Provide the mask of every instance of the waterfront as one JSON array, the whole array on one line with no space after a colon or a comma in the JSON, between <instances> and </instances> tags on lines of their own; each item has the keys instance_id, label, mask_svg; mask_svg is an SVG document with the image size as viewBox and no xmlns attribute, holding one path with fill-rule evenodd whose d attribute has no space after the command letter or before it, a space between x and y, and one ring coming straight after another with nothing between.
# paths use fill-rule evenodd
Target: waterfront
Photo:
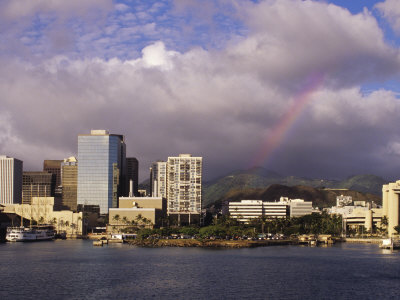
<instances>
[{"instance_id":1,"label":"waterfront","mask_svg":"<svg viewBox=\"0 0 400 300\"><path fill-rule=\"evenodd\" d=\"M86 299L123 298L206 299L239 298L267 299L276 298L295 299L318 298L339 298L343 299L397 298L400 292L400 253L380 250L377 245L348 244L344 243L330 247L277 246L248 249L233 249L223 250L192 248L142 248L121 244L114 244L99 248L93 247L91 241L73 240L51 242L0 244L0 264L2 288L0 292L0 297L4 299L25 299L29 298L46 299Z\"/></svg>"}]
</instances>

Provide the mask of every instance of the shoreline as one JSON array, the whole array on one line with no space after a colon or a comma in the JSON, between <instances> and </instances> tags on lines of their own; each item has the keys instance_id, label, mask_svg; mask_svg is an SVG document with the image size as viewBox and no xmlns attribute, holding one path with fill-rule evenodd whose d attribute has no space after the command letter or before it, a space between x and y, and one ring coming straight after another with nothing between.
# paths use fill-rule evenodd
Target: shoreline
<instances>
[{"instance_id":1,"label":"shoreline","mask_svg":"<svg viewBox=\"0 0 400 300\"><path fill-rule=\"evenodd\" d=\"M156 248L163 247L191 247L214 248L249 248L270 246L287 245L295 245L299 242L292 240L260 240L256 241L250 240L208 240L184 239L150 239L148 240L128 240L124 242L128 244L141 247L152 247Z\"/></svg>"}]
</instances>

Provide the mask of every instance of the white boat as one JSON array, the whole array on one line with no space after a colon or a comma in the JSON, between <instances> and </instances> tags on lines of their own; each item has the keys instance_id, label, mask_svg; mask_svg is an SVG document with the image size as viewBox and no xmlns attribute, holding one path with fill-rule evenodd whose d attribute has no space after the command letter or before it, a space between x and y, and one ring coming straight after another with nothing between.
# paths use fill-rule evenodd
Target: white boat
<instances>
[{"instance_id":1,"label":"white boat","mask_svg":"<svg viewBox=\"0 0 400 300\"><path fill-rule=\"evenodd\" d=\"M50 226L40 226L31 228L19 227L7 227L6 240L12 242L20 242L39 241L50 240L54 239L55 234L54 229Z\"/></svg>"},{"instance_id":2,"label":"white boat","mask_svg":"<svg viewBox=\"0 0 400 300\"><path fill-rule=\"evenodd\" d=\"M383 249L400 249L400 240L398 239L390 238L386 238L388 239L382 239L381 243L380 243L379 247Z\"/></svg>"}]
</instances>

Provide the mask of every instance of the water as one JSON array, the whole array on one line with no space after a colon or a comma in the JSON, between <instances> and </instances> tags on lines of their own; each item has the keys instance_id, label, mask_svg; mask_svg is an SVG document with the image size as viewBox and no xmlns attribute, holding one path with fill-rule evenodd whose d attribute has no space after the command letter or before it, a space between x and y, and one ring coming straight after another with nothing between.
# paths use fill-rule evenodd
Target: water
<instances>
[{"instance_id":1,"label":"water","mask_svg":"<svg viewBox=\"0 0 400 300\"><path fill-rule=\"evenodd\" d=\"M123 244L114 244L102 247L93 247L91 241L69 240L51 242L0 244L0 299L166 299L315 299L373 299L378 298L391 299L400 298L400 253L380 250L377 245L341 244L326 248L319 247L281 246L247 249L231 249L223 250L192 248L140 248Z\"/></svg>"}]
</instances>

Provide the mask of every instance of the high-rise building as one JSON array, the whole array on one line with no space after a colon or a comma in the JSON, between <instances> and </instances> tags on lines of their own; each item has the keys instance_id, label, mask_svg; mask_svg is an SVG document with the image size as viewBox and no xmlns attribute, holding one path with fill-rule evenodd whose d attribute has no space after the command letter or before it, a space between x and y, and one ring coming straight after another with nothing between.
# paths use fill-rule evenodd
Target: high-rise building
<instances>
[{"instance_id":1,"label":"high-rise building","mask_svg":"<svg viewBox=\"0 0 400 300\"><path fill-rule=\"evenodd\" d=\"M23 165L23 161L3 155L1 155L0 158L0 204L10 204L21 203L22 199L22 181Z\"/></svg>"},{"instance_id":2,"label":"high-rise building","mask_svg":"<svg viewBox=\"0 0 400 300\"><path fill-rule=\"evenodd\" d=\"M51 197L52 191L54 190L55 176L54 174L46 172L23 172L22 181L23 184L22 189L22 204L32 204L32 197Z\"/></svg>"},{"instance_id":3,"label":"high-rise building","mask_svg":"<svg viewBox=\"0 0 400 300\"><path fill-rule=\"evenodd\" d=\"M118 207L118 197L123 194L123 187L122 183L125 179L126 173L126 148L123 135L110 134L105 130L92 130L91 134L81 135L78 136L78 204L85 205L99 205L101 214L107 214L110 207Z\"/></svg>"},{"instance_id":4,"label":"high-rise building","mask_svg":"<svg viewBox=\"0 0 400 300\"><path fill-rule=\"evenodd\" d=\"M201 212L202 198L202 157L194 157L190 154L181 154L177 157L168 157L167 168L167 199L168 215L177 215L180 220L182 215L188 215L190 224L192 217L199 217Z\"/></svg>"},{"instance_id":5,"label":"high-rise building","mask_svg":"<svg viewBox=\"0 0 400 300\"><path fill-rule=\"evenodd\" d=\"M153 197L160 197L167 198L167 162L162 161L152 162L150 169L150 195Z\"/></svg>"},{"instance_id":6,"label":"high-rise building","mask_svg":"<svg viewBox=\"0 0 400 300\"><path fill-rule=\"evenodd\" d=\"M61 172L62 194L62 202L61 202L63 209L67 208L73 211L77 211L77 198L78 176L78 163L76 157L71 157L64 160L61 164Z\"/></svg>"},{"instance_id":7,"label":"high-rise building","mask_svg":"<svg viewBox=\"0 0 400 300\"><path fill-rule=\"evenodd\" d=\"M131 179L133 183L133 195L137 197L138 195L138 186L139 174L138 172L139 164L138 160L134 157L128 157L130 158L126 158L127 171L126 182L125 196L129 196L129 183Z\"/></svg>"},{"instance_id":8,"label":"high-rise building","mask_svg":"<svg viewBox=\"0 0 400 300\"><path fill-rule=\"evenodd\" d=\"M55 175L54 177L55 181L55 193L60 193L56 190L61 186L61 163L63 163L63 160L44 160L43 167L43 171L46 171Z\"/></svg>"}]
</instances>

